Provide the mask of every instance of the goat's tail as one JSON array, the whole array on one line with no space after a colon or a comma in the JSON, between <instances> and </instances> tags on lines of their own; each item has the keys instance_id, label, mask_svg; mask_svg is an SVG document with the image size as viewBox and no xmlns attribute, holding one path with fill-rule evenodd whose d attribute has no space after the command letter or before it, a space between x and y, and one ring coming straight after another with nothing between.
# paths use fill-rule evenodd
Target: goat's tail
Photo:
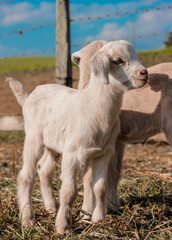
<instances>
[{"instance_id":1,"label":"goat's tail","mask_svg":"<svg viewBox=\"0 0 172 240\"><path fill-rule=\"evenodd\" d=\"M29 93L26 88L22 85L22 83L12 78L7 78L6 81L8 81L11 89L12 89L13 92L17 99L18 103L22 106L24 105L25 101L29 95Z\"/></svg>"}]
</instances>

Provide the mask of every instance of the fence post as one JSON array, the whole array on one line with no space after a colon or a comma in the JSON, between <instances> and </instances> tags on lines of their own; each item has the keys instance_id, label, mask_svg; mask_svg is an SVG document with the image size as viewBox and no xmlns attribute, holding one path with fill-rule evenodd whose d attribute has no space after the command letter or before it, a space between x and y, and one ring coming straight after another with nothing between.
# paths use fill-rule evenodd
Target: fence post
<instances>
[{"instance_id":1,"label":"fence post","mask_svg":"<svg viewBox=\"0 0 172 240\"><path fill-rule=\"evenodd\" d=\"M70 46L70 23L69 4L69 0L56 0L56 82L60 84L66 85L72 87L72 69L71 65Z\"/></svg>"}]
</instances>

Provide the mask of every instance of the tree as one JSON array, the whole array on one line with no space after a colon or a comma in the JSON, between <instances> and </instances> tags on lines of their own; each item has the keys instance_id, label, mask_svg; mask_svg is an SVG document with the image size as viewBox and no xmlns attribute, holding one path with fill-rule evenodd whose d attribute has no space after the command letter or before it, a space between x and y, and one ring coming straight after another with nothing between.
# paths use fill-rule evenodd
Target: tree
<instances>
[{"instance_id":1,"label":"tree","mask_svg":"<svg viewBox=\"0 0 172 240\"><path fill-rule=\"evenodd\" d=\"M168 47L172 46L172 33L171 31L168 35L167 41L164 42L165 46Z\"/></svg>"}]
</instances>

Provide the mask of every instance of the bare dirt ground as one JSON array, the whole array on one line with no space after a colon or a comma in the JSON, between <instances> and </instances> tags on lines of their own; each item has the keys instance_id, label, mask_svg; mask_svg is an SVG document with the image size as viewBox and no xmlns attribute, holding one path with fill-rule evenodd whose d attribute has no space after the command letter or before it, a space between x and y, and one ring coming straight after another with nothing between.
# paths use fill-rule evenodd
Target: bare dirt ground
<instances>
[{"instance_id":1,"label":"bare dirt ground","mask_svg":"<svg viewBox=\"0 0 172 240\"><path fill-rule=\"evenodd\" d=\"M23 135L20 136L21 141L18 142L19 134L14 134L14 138L9 133L0 139L0 239L6 240L13 239L31 239L35 240L40 239L114 239L165 239L167 240L172 239L172 147L166 144L159 143L140 145L142 144L128 145L125 153L123 170L121 182L119 188L119 193L121 205L117 213L107 214L107 220L94 224L88 221L80 222L80 214L83 197L83 191L81 175L78 180L78 187L79 193L73 207L73 219L72 232L68 235L64 237L54 233L55 217L50 215L44 210L41 195L38 176L36 176L32 199L35 212L36 223L33 229L29 230L23 230L19 220L16 196L16 181L18 172L22 165ZM11 76L23 82L26 87L31 91L39 84L54 83L55 79L54 69L49 69L45 70L39 70L9 74L8 77ZM8 85L4 80L7 74L0 77L0 114L21 114L21 109L11 91ZM56 168L53 185L57 199L59 200L60 180L59 181L60 167L60 162L56 164ZM78 80L78 71L76 69L73 78ZM77 81L74 81L74 87L77 87Z\"/></svg>"}]
</instances>

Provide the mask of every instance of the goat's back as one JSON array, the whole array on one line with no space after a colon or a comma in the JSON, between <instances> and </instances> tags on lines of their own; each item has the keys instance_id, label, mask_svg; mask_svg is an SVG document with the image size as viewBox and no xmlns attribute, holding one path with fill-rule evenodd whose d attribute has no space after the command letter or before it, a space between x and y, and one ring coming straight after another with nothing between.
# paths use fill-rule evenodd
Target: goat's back
<instances>
[{"instance_id":1,"label":"goat's back","mask_svg":"<svg viewBox=\"0 0 172 240\"><path fill-rule=\"evenodd\" d=\"M172 63L162 63L148 68L149 76L148 84L144 87L139 89L135 89L124 93L123 99L122 110L129 110L136 111L149 114L154 112L160 102L162 94L162 91L166 89L171 88L172 80Z\"/></svg>"}]
</instances>

